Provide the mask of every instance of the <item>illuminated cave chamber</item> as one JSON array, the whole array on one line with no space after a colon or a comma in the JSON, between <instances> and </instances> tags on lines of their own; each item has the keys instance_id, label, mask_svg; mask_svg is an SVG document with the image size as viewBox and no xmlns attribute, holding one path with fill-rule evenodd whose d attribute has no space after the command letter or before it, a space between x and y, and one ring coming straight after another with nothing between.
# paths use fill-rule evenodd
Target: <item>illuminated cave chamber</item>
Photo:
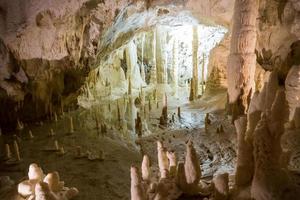
<instances>
[{"instance_id":1,"label":"illuminated cave chamber","mask_svg":"<svg viewBox=\"0 0 300 200\"><path fill-rule=\"evenodd\" d=\"M211 51L223 38L227 31L225 27L204 23L200 23L188 13L182 12L173 16L156 17L150 24L145 25L143 19L144 15L134 16L124 23L120 18L113 27L108 31L106 37L110 37L102 43L102 47L105 46L105 41L109 43L101 57L100 64L93 70L89 74L88 80L82 89L82 94L78 99L79 105L86 109L94 112L94 116L102 122L120 129L126 137L134 135L137 116L141 117L143 126L143 134L151 132L149 123L151 123L150 114L154 109L157 110L153 115L160 114L162 106L168 101L168 106L178 107L183 104L199 99L204 93L208 76L208 65ZM130 30L130 23L138 23L138 28L134 31ZM130 37L126 37L129 31Z\"/></svg>"}]
</instances>

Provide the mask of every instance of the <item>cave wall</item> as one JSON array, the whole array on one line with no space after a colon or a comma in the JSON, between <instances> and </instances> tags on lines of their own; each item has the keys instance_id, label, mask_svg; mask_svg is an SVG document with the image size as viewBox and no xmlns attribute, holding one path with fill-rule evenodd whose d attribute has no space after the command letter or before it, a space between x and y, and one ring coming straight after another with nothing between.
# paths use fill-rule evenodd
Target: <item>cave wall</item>
<instances>
[{"instance_id":1,"label":"cave wall","mask_svg":"<svg viewBox=\"0 0 300 200\"><path fill-rule=\"evenodd\" d=\"M1 60L0 67L1 109L0 128L9 130L13 129L17 118L30 120L48 117L53 112L62 112L62 108L66 105L76 102L76 93L83 84L92 64L95 60L98 49L99 39L105 30L112 25L120 10L126 6L131 2L126 0L117 1L87 0L58 1L46 0L36 0L26 1L18 0L10 1L2 0L0 3L0 30Z\"/></svg>"}]
</instances>

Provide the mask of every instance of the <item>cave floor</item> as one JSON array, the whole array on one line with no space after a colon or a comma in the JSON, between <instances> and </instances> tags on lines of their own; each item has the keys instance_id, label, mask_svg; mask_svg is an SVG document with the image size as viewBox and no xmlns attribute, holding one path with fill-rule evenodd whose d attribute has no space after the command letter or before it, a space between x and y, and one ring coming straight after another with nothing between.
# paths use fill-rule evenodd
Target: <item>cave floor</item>
<instances>
[{"instance_id":1,"label":"cave floor","mask_svg":"<svg viewBox=\"0 0 300 200\"><path fill-rule=\"evenodd\" d=\"M70 112L59 118L58 122L48 121L38 125L28 125L22 132L16 133L20 139L19 143L22 160L21 164L7 166L2 163L0 166L0 176L9 176L18 183L27 177L28 167L30 163L36 163L42 167L45 174L57 170L60 174L61 178L66 184L66 186L77 187L80 191L79 195L76 199L105 200L130 199L130 168L131 164L140 165L142 158L141 152L149 155L152 163L153 179L158 179L156 149L156 141L161 139L168 150L175 150L179 161L183 161L185 152L185 143L188 139L192 139L200 160L203 178L210 180L213 174L225 172L233 173L236 156L235 147L235 130L229 120L224 117L224 110L212 112L224 98L224 95L215 99L211 98L210 107L204 96L205 102L200 100L190 104L183 102L181 106L181 110L182 116L180 120L177 116L174 122L170 123L168 128L157 127L160 108L154 109L151 113L151 119L148 126L152 133L139 138L131 139L122 139L117 130L111 128L104 136L97 134L94 123L82 126L82 122L75 120L75 132L68 135L69 119L70 115L77 119L75 115L80 115L80 110ZM75 158L76 146L81 146L83 152L89 151L93 154L97 154L103 150L105 156L104 160L89 160L86 158ZM45 149L53 148L55 139L62 146L66 152L64 155L59 155L55 152L51 151L45 151ZM205 132L204 126L204 120L206 112L211 112L211 116L212 123ZM177 110L178 102L170 100L169 117ZM216 133L216 129L221 123L224 128L224 133ZM35 138L29 139L28 130L32 130ZM50 137L48 136L50 129L54 130L56 136ZM8 137L3 139L11 142L11 138Z\"/></svg>"}]
</instances>

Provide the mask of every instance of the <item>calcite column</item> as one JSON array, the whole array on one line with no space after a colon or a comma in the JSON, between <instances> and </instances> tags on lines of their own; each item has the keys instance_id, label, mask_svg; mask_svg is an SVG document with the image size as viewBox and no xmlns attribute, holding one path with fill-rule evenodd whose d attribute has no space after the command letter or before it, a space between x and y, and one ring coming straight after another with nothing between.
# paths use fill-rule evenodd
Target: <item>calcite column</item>
<instances>
[{"instance_id":1,"label":"calcite column","mask_svg":"<svg viewBox=\"0 0 300 200\"><path fill-rule=\"evenodd\" d=\"M175 38L173 44L173 48L172 55L173 53L172 60L173 58L172 67L172 83L174 91L174 95L177 96L178 94L178 46L177 41Z\"/></svg>"},{"instance_id":2,"label":"calcite column","mask_svg":"<svg viewBox=\"0 0 300 200\"><path fill-rule=\"evenodd\" d=\"M156 58L157 76L157 83L160 84L167 84L166 73L167 68L166 63L165 47L166 43L166 33L164 29L162 27L158 26L157 25L156 32Z\"/></svg>"},{"instance_id":3,"label":"calcite column","mask_svg":"<svg viewBox=\"0 0 300 200\"><path fill-rule=\"evenodd\" d=\"M197 26L193 26L193 39L192 43L193 52L192 56L193 56L193 89L193 99L197 99L198 95L198 40L198 28Z\"/></svg>"},{"instance_id":4,"label":"calcite column","mask_svg":"<svg viewBox=\"0 0 300 200\"><path fill-rule=\"evenodd\" d=\"M256 64L256 54L255 56L256 40L257 36L256 31L256 21L258 14L258 4L257 0L236 0L235 4L233 20L232 34L230 54L228 61L227 71L228 77L228 85L229 103L231 106L231 111L233 115L233 119L236 119L238 115L244 114L248 111L249 100L255 90L255 84L254 79Z\"/></svg>"},{"instance_id":5,"label":"calcite column","mask_svg":"<svg viewBox=\"0 0 300 200\"><path fill-rule=\"evenodd\" d=\"M152 54L153 56L152 65L150 77L150 84L157 84L157 75L156 60L156 29L154 29L153 32L152 47Z\"/></svg>"},{"instance_id":6,"label":"calcite column","mask_svg":"<svg viewBox=\"0 0 300 200\"><path fill-rule=\"evenodd\" d=\"M143 33L142 38L142 51L141 55L142 53L141 58L142 56L141 61L141 76L143 81L146 81L145 76L145 69L143 59L144 61L144 51L145 37L145 33Z\"/></svg>"}]
</instances>

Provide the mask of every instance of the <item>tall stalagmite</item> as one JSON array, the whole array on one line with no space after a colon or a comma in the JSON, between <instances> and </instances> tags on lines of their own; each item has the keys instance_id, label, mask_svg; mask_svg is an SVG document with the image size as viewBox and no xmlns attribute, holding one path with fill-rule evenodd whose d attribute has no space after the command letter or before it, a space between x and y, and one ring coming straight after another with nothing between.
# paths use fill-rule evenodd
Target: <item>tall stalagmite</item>
<instances>
[{"instance_id":1,"label":"tall stalagmite","mask_svg":"<svg viewBox=\"0 0 300 200\"><path fill-rule=\"evenodd\" d=\"M193 99L197 99L198 93L198 40L198 26L193 26L193 37L192 44L193 52L192 56L193 58L193 89Z\"/></svg>"},{"instance_id":2,"label":"tall stalagmite","mask_svg":"<svg viewBox=\"0 0 300 200\"><path fill-rule=\"evenodd\" d=\"M176 39L174 39L173 45L173 49L172 54L173 54L172 71L172 83L174 91L174 95L177 96L178 94L178 44Z\"/></svg>"},{"instance_id":3,"label":"tall stalagmite","mask_svg":"<svg viewBox=\"0 0 300 200\"><path fill-rule=\"evenodd\" d=\"M231 111L233 115L233 119L236 119L238 115L245 114L248 109L249 101L255 89L255 84L254 79L256 64L256 58L255 51L257 34L256 33L256 21L258 14L258 4L257 0L236 0L233 19L232 36L230 54L228 59L227 74L231 74L228 77L228 85L229 103L231 106Z\"/></svg>"},{"instance_id":4,"label":"tall stalagmite","mask_svg":"<svg viewBox=\"0 0 300 200\"><path fill-rule=\"evenodd\" d=\"M156 58L157 76L157 83L160 84L165 84L167 83L166 74L167 67L166 64L166 57L164 53L165 53L166 36L166 32L164 30L161 26L157 26L156 29Z\"/></svg>"}]
</instances>

